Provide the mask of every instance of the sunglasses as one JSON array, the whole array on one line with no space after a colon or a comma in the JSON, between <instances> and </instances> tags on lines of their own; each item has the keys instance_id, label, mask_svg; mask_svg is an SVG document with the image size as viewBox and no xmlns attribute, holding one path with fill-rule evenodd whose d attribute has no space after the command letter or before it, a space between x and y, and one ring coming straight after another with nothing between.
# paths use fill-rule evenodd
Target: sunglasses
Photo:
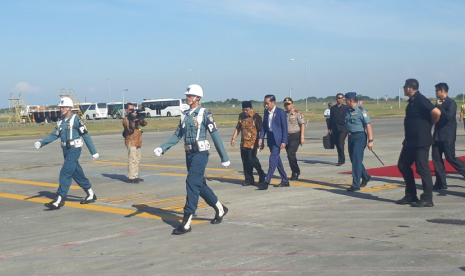
<instances>
[{"instance_id":1,"label":"sunglasses","mask_svg":"<svg viewBox=\"0 0 465 276\"><path fill-rule=\"evenodd\" d=\"M134 109L128 109L128 111L133 112L136 110Z\"/></svg>"},{"instance_id":2,"label":"sunglasses","mask_svg":"<svg viewBox=\"0 0 465 276\"><path fill-rule=\"evenodd\" d=\"M343 99L343 97L337 97L337 99Z\"/></svg>"}]
</instances>

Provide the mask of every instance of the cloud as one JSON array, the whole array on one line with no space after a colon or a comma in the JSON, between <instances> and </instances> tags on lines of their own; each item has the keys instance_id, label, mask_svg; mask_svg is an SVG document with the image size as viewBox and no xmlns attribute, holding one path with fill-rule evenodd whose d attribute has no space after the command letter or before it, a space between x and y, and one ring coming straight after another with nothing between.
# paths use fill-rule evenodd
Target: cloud
<instances>
[{"instance_id":1,"label":"cloud","mask_svg":"<svg viewBox=\"0 0 465 276\"><path fill-rule=\"evenodd\" d=\"M26 82L18 82L12 89L12 91L17 92L29 92L33 93L40 92L40 88L39 87L35 87L30 85Z\"/></svg>"}]
</instances>

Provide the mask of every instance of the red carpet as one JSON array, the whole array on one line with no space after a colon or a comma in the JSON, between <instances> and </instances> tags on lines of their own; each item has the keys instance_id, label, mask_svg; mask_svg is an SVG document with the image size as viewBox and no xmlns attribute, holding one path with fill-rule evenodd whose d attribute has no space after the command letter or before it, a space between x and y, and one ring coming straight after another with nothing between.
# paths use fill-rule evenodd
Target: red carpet
<instances>
[{"instance_id":1,"label":"red carpet","mask_svg":"<svg viewBox=\"0 0 465 276\"><path fill-rule=\"evenodd\" d=\"M377 168L367 169L367 173L372 176L398 177L402 178L402 176L397 167L397 164L392 166L379 167ZM446 174L454 173L458 172L445 160L444 161L445 168L446 170ZM429 161L429 165L431 172L433 176L435 175L433 166L432 161ZM414 173L415 178L420 178L420 177L416 172L416 167L414 163L412 166ZM460 156L459 159L465 162L465 156ZM349 174L353 173L350 171L346 171L348 172L342 172L342 174Z\"/></svg>"}]
</instances>

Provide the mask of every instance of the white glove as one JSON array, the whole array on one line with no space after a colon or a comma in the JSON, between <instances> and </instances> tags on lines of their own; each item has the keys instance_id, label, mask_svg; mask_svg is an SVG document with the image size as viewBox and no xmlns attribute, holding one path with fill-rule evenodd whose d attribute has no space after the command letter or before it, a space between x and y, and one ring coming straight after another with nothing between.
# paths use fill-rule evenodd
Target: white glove
<instances>
[{"instance_id":1,"label":"white glove","mask_svg":"<svg viewBox=\"0 0 465 276\"><path fill-rule=\"evenodd\" d=\"M92 155L94 161L98 159L99 157L99 153L95 153L97 154Z\"/></svg>"},{"instance_id":2,"label":"white glove","mask_svg":"<svg viewBox=\"0 0 465 276\"><path fill-rule=\"evenodd\" d=\"M222 162L221 164L224 168L228 168L226 167L230 166L230 161L225 161L227 162Z\"/></svg>"},{"instance_id":3,"label":"white glove","mask_svg":"<svg viewBox=\"0 0 465 276\"><path fill-rule=\"evenodd\" d=\"M35 142L34 145L36 149L39 149L41 146L41 142Z\"/></svg>"},{"instance_id":4,"label":"white glove","mask_svg":"<svg viewBox=\"0 0 465 276\"><path fill-rule=\"evenodd\" d=\"M160 157L163 153L163 152L162 148L158 148L154 149L154 152L156 156Z\"/></svg>"}]
</instances>

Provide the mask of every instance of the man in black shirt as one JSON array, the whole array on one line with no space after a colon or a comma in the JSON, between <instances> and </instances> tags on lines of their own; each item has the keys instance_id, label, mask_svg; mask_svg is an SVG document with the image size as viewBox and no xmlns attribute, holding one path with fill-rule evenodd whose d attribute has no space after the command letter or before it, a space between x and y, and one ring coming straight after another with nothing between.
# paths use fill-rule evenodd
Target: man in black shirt
<instances>
[{"instance_id":1,"label":"man in black shirt","mask_svg":"<svg viewBox=\"0 0 465 276\"><path fill-rule=\"evenodd\" d=\"M404 87L404 95L409 97L408 104L406 108L406 115L404 121L405 138L398 162L398 167L403 176L406 185L404 197L395 203L403 205L409 204L413 207L433 207L432 192L433 187L431 171L428 164L429 150L433 141L431 133L432 126L438 121L441 115L441 111L437 108L424 96L418 91L419 85L417 79L406 79ZM414 174L411 166L415 161L416 171L421 177L423 188L423 193L419 200L417 196Z\"/></svg>"},{"instance_id":2,"label":"man in black shirt","mask_svg":"<svg viewBox=\"0 0 465 276\"><path fill-rule=\"evenodd\" d=\"M446 83L440 83L435 86L437 101L436 106L441 112L441 116L435 127L433 137L434 142L432 148L432 158L435 170L436 181L432 189L447 189L446 178L444 164L442 157L443 153L444 153L446 160L463 176L465 176L465 164L460 159L456 158L455 151L456 132L457 126L456 118L457 106L455 101L447 96L449 87Z\"/></svg>"},{"instance_id":3,"label":"man in black shirt","mask_svg":"<svg viewBox=\"0 0 465 276\"><path fill-rule=\"evenodd\" d=\"M345 140L347 136L347 129L345 119L346 114L348 107L343 104L344 97L342 93L338 93L336 96L337 103L331 107L330 111L329 128L328 133L331 134L332 140L336 147L338 154L338 162L335 166L340 166L345 163L345 157L344 152Z\"/></svg>"}]
</instances>

